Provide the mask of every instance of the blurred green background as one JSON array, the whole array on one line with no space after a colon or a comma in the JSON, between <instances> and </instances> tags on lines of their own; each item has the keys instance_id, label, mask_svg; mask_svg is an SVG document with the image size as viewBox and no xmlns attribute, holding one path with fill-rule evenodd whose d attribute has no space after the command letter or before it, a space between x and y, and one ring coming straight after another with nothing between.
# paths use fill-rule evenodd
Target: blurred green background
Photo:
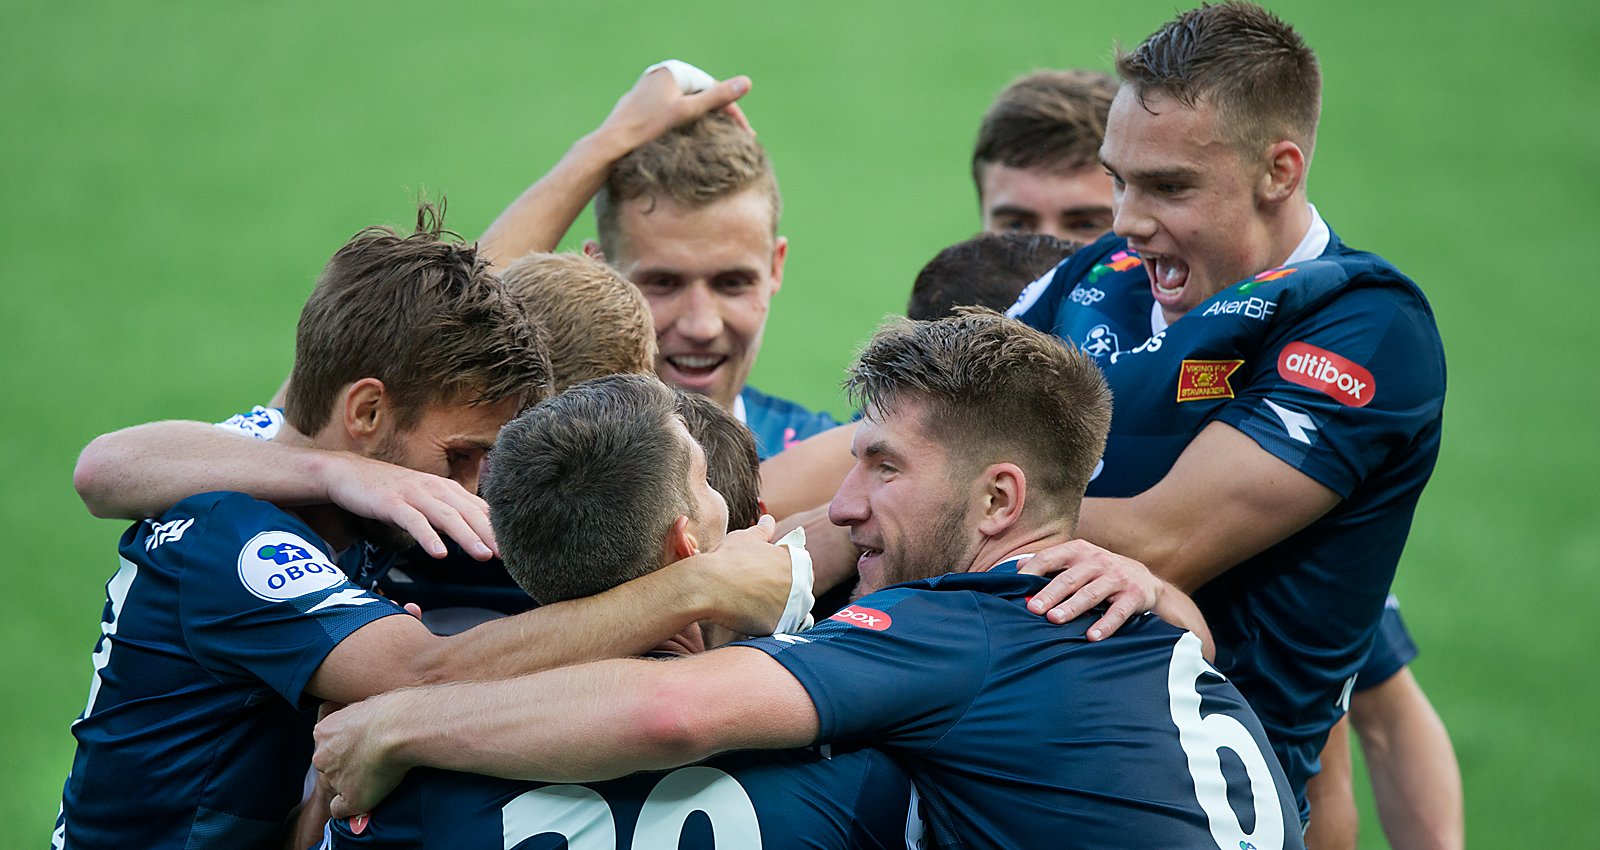
<instances>
[{"instance_id":1,"label":"blurred green background","mask_svg":"<svg viewBox=\"0 0 1600 850\"><path fill-rule=\"evenodd\" d=\"M270 396L289 369L296 313L324 259L354 231L376 221L408 225L417 194L448 195L451 226L470 237L604 115L646 64L672 56L756 81L744 105L777 165L792 256L753 382L838 413L840 369L882 315L901 309L914 271L938 249L975 232L978 215L966 163L979 114L1006 81L1035 67L1108 66L1114 40L1132 45L1175 12L1173 2L883 5L832 0L784 5L621 3L205 3L7 3L0 35L0 171L7 194L0 239L4 308L0 368L10 402L0 407L0 529L9 612L0 619L0 833L20 847L45 843L73 748L67 725L82 707L104 591L122 524L88 517L70 487L75 455L93 435L156 418L217 419ZM1325 111L1311 184L1314 202L1346 241L1387 255L1431 293L1452 373L1443 450L1395 587L1424 652L1414 669L1452 730L1465 777L1469 841L1476 846L1592 846L1600 771L1600 679L1585 662L1600 648L1595 618L1600 581L1600 399L1595 339L1581 324L1596 300L1582 273L1600 218L1600 14L1590 2L1315 2L1271 3L1319 49L1326 73ZM1363 847L1385 847L1365 791ZM566 244L593 233L587 214Z\"/></svg>"}]
</instances>

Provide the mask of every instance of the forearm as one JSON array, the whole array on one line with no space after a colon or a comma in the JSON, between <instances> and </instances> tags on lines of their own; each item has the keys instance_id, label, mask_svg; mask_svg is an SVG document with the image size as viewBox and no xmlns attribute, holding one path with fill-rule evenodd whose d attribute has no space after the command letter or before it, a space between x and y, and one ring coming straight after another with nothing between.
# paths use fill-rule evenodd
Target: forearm
<instances>
[{"instance_id":1,"label":"forearm","mask_svg":"<svg viewBox=\"0 0 1600 850\"><path fill-rule=\"evenodd\" d=\"M380 736L377 750L389 764L402 770L423 765L515 779L549 781L590 781L612 778L640 770L666 768L693 762L711 754L708 746L691 738L675 720L669 708L681 701L654 688L656 670L673 662L620 659L495 683L470 683L398 692L386 697L373 733Z\"/></svg>"},{"instance_id":2,"label":"forearm","mask_svg":"<svg viewBox=\"0 0 1600 850\"><path fill-rule=\"evenodd\" d=\"M100 517L134 519L157 516L187 496L215 490L235 490L282 505L307 504L328 501L324 475L329 453L271 442L248 439L201 422L167 421L135 426L98 437L87 446L78 459L73 480L79 496L92 514Z\"/></svg>"},{"instance_id":3,"label":"forearm","mask_svg":"<svg viewBox=\"0 0 1600 850\"><path fill-rule=\"evenodd\" d=\"M553 251L589 201L601 188L615 162L631 149L610 134L600 130L578 140L553 169L528 188L493 222L480 239L480 253L495 266L500 268L529 253Z\"/></svg>"},{"instance_id":4,"label":"forearm","mask_svg":"<svg viewBox=\"0 0 1600 850\"><path fill-rule=\"evenodd\" d=\"M1351 720L1359 736L1384 832L1392 845L1399 850L1418 848L1461 848L1464 843L1462 788L1458 763L1446 728L1407 668L1374 688L1353 694Z\"/></svg>"}]
</instances>

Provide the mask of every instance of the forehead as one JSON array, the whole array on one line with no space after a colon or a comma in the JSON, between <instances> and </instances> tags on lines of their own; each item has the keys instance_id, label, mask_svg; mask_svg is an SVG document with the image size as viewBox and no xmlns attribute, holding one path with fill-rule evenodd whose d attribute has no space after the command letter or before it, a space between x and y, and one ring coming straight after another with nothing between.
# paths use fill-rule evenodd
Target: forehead
<instances>
[{"instance_id":1,"label":"forehead","mask_svg":"<svg viewBox=\"0 0 1600 850\"><path fill-rule=\"evenodd\" d=\"M493 443L501 427L518 413L522 405L519 399L512 398L494 402L474 405L465 402L437 403L425 407L411 431L444 442L463 442L487 446Z\"/></svg>"},{"instance_id":2,"label":"forehead","mask_svg":"<svg viewBox=\"0 0 1600 850\"><path fill-rule=\"evenodd\" d=\"M868 406L852 440L852 451L859 456L868 452L882 452L901 456L930 457L942 458L945 454L945 447L934 438L924 424L928 405L920 399L900 399L888 411L875 404Z\"/></svg>"},{"instance_id":3,"label":"forehead","mask_svg":"<svg viewBox=\"0 0 1600 850\"><path fill-rule=\"evenodd\" d=\"M1238 160L1234 149L1220 133L1216 108L1204 99L1191 108L1157 92L1148 93L1142 103L1133 86L1123 85L1111 105L1101 156L1103 162L1126 178L1131 175L1126 172L1217 167L1217 156L1226 152L1234 162Z\"/></svg>"},{"instance_id":4,"label":"forehead","mask_svg":"<svg viewBox=\"0 0 1600 850\"><path fill-rule=\"evenodd\" d=\"M769 197L759 188L753 188L700 207L688 207L663 199L639 198L624 202L618 213L619 263L624 270L671 269L702 272L744 268L757 272L769 266L774 246L772 212Z\"/></svg>"},{"instance_id":5,"label":"forehead","mask_svg":"<svg viewBox=\"0 0 1600 850\"><path fill-rule=\"evenodd\" d=\"M1109 206L1112 194L1109 179L1098 162L1091 163L1069 170L1024 169L998 164L986 165L981 174L982 195L986 206L1018 206L1049 213L1069 209Z\"/></svg>"}]
</instances>

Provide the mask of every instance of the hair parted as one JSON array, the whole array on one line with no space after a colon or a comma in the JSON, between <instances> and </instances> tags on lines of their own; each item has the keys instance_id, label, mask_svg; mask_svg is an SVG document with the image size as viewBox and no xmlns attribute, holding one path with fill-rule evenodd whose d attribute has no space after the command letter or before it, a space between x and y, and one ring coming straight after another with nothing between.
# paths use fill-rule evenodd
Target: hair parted
<instances>
[{"instance_id":1,"label":"hair parted","mask_svg":"<svg viewBox=\"0 0 1600 850\"><path fill-rule=\"evenodd\" d=\"M1043 234L1003 233L981 235L943 249L921 269L914 283L907 309L907 317L914 320L932 320L952 315L957 307L976 306L1002 311L1012 305L1027 285L1043 276L1080 248L1079 244Z\"/></svg>"},{"instance_id":2,"label":"hair parted","mask_svg":"<svg viewBox=\"0 0 1600 850\"><path fill-rule=\"evenodd\" d=\"M580 254L531 253L506 266L501 273L506 285L543 330L549 353L554 391L559 392L576 383L611 374L652 374L657 351L653 319L648 305L637 288L605 264Z\"/></svg>"},{"instance_id":3,"label":"hair parted","mask_svg":"<svg viewBox=\"0 0 1600 850\"><path fill-rule=\"evenodd\" d=\"M944 446L963 476L991 463L1010 461L1024 469L1031 495L1057 516L1067 516L1075 524L1083 492L1103 451L1111 417L1111 394L1099 369L1086 354L1057 338L982 308L961 308L954 316L933 321L891 320L875 334L848 373L844 386L853 401L871 416L892 415L902 402L925 403L921 427Z\"/></svg>"},{"instance_id":4,"label":"hair parted","mask_svg":"<svg viewBox=\"0 0 1600 850\"><path fill-rule=\"evenodd\" d=\"M728 532L756 525L760 517L760 476L759 459L753 435L747 427L717 403L705 396L676 389L679 404L678 410L686 422L690 435L700 444L706 455L708 483L723 496L728 508Z\"/></svg>"},{"instance_id":5,"label":"hair parted","mask_svg":"<svg viewBox=\"0 0 1600 850\"><path fill-rule=\"evenodd\" d=\"M673 391L652 375L613 375L580 383L522 413L503 428L489 460L482 487L506 568L518 585L542 605L592 595L661 568L665 536L678 515L694 517L693 500L686 485L692 457L677 411L679 402Z\"/></svg>"},{"instance_id":6,"label":"hair parted","mask_svg":"<svg viewBox=\"0 0 1600 850\"><path fill-rule=\"evenodd\" d=\"M1298 144L1310 160L1321 108L1321 73L1316 55L1291 26L1268 11L1252 3L1230 0L1186 11L1148 37L1131 52L1120 53L1115 66L1122 81L1133 88L1141 104L1148 108L1147 98L1154 93L1192 109L1203 101L1216 105L1218 125L1245 154L1253 155L1277 140L1288 139Z\"/></svg>"},{"instance_id":7,"label":"hair parted","mask_svg":"<svg viewBox=\"0 0 1600 850\"><path fill-rule=\"evenodd\" d=\"M295 359L284 406L288 423L306 435L316 434L329 422L340 389L367 376L382 380L399 428L412 427L426 406L444 403L492 403L514 397L531 404L550 392L550 368L541 331L473 246L443 228L444 204L419 204L416 231L406 237L385 226L362 229L334 254L323 270L301 314L297 330Z\"/></svg>"},{"instance_id":8,"label":"hair parted","mask_svg":"<svg viewBox=\"0 0 1600 850\"><path fill-rule=\"evenodd\" d=\"M980 191L983 168L995 164L1021 169L1062 173L1098 163L1099 150L1104 139L1109 108L1118 86L1108 73L1076 70L1039 70L1018 78L1001 91L982 119L972 159L972 173Z\"/></svg>"},{"instance_id":9,"label":"hair parted","mask_svg":"<svg viewBox=\"0 0 1600 850\"><path fill-rule=\"evenodd\" d=\"M647 199L652 210L663 201L696 210L754 188L764 193L770 203L772 231L775 237L782 206L775 176L765 151L753 134L725 113L716 111L676 128L627 154L617 162L594 200L598 237L603 251L610 257L617 257L626 235L619 233L620 207L627 201Z\"/></svg>"}]
</instances>

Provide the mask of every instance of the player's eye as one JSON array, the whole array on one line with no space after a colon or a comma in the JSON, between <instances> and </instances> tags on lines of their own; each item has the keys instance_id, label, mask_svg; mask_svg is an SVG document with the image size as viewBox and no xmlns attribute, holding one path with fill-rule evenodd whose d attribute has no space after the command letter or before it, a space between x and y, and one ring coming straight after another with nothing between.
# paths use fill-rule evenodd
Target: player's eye
<instances>
[{"instance_id":1,"label":"player's eye","mask_svg":"<svg viewBox=\"0 0 1600 850\"><path fill-rule=\"evenodd\" d=\"M755 282L752 277L745 275L722 275L714 279L714 287L725 292L739 292L753 287Z\"/></svg>"}]
</instances>

